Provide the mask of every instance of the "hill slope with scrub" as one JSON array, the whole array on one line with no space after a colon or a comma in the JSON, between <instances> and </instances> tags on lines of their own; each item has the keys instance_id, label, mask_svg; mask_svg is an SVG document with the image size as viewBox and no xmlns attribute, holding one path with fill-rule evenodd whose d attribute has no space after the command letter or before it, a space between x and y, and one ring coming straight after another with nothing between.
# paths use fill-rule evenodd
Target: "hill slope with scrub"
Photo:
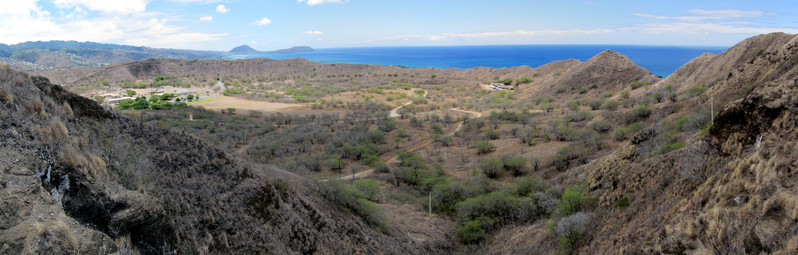
<instances>
[{"instance_id":1,"label":"hill slope with scrub","mask_svg":"<svg viewBox=\"0 0 798 255\"><path fill-rule=\"evenodd\" d=\"M214 87L217 77L228 86L224 93L243 102L272 101L308 108L298 112L213 110L196 107L111 111L45 80L5 69L0 92L0 153L11 161L0 164L5 221L0 222L1 253L75 251L81 253L110 252L127 249L145 253L350 253L605 254L686 254L795 254L798 250L798 193L796 189L798 98L798 35L775 33L748 38L721 54L703 54L667 77L657 77L614 51L603 51L587 61L564 60L537 67L446 69L316 63L305 59L191 60L152 59L108 66L37 72L84 95L127 89L131 86L159 87L165 80L182 87ZM514 90L490 87L501 82ZM346 183L334 181L343 175L351 176Z\"/></svg>"},{"instance_id":2,"label":"hill slope with scrub","mask_svg":"<svg viewBox=\"0 0 798 255\"><path fill-rule=\"evenodd\" d=\"M147 125L103 108L92 100L75 95L41 77L32 77L3 66L0 75L0 154L3 159L0 166L0 254L43 253L55 254L70 253L90 254L126 252L149 254L197 253L321 253L325 254L426 253L446 247L448 241L414 242L387 229L380 233L363 220L345 211L318 192L319 188L297 176L274 168L242 163L212 145L185 134ZM339 191L321 188L329 193Z\"/></svg>"}]
</instances>

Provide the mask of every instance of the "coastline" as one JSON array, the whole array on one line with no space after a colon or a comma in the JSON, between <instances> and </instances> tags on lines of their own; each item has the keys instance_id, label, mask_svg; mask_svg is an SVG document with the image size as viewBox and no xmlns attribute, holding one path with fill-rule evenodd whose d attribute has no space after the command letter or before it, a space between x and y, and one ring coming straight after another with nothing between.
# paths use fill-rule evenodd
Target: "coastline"
<instances>
[{"instance_id":1,"label":"coastline","mask_svg":"<svg viewBox=\"0 0 798 255\"><path fill-rule=\"evenodd\" d=\"M490 46L411 46L389 47L335 48L316 49L312 52L273 54L239 55L227 56L226 60L258 58L267 58L281 60L301 57L316 62L399 66L415 68L423 68L427 67L443 69L451 68L466 69L478 67L499 68L506 68L527 65L535 68L554 61L572 59L584 61L604 50L609 49L616 51L628 57L634 62L655 74L664 77L669 75L680 67L696 57L707 52L716 54L728 49L724 47L619 45L492 45Z\"/></svg>"}]
</instances>

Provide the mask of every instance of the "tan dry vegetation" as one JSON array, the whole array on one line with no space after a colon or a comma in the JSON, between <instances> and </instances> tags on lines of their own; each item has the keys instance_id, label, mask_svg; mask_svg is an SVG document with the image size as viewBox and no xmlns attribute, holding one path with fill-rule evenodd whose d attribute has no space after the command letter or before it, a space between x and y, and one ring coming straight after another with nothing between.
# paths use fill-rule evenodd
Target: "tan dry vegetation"
<instances>
[{"instance_id":1,"label":"tan dry vegetation","mask_svg":"<svg viewBox=\"0 0 798 255\"><path fill-rule=\"evenodd\" d=\"M100 181L104 180L108 178L108 174L105 161L100 157L76 148L68 144L62 151L61 158L68 166L74 169L77 169L83 173L89 180Z\"/></svg>"}]
</instances>

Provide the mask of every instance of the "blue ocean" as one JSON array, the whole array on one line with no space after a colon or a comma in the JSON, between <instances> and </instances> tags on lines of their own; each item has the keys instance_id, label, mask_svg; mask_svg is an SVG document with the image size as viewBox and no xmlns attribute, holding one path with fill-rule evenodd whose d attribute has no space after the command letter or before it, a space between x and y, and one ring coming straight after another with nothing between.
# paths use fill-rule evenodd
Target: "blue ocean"
<instances>
[{"instance_id":1,"label":"blue ocean","mask_svg":"<svg viewBox=\"0 0 798 255\"><path fill-rule=\"evenodd\" d=\"M500 45L498 46L437 46L391 47L337 48L317 49L312 52L281 54L247 55L229 56L228 59L257 58L288 59L299 57L314 61L325 63L396 65L420 68L424 67L445 68L457 68L464 69L476 67L487 67L498 68L525 65L536 67L558 60L576 59L584 61L606 49L618 52L626 56L638 65L643 67L655 74L663 77L667 76L689 61L706 52L716 54L728 49L724 47L693 47L659 46L603 45Z\"/></svg>"}]
</instances>

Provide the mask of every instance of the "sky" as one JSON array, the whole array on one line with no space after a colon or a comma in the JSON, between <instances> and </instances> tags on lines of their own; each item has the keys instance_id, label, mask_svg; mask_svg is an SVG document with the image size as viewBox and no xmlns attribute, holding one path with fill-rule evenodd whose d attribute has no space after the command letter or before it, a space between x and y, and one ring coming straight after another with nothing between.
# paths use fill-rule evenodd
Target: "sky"
<instances>
[{"instance_id":1,"label":"sky","mask_svg":"<svg viewBox=\"0 0 798 255\"><path fill-rule=\"evenodd\" d=\"M391 46L577 44L668 45L673 46L731 46L746 38L760 34L774 32L798 33L798 0L757 1L743 0L682 1L618 0L539 1L535 0L260 0L256 1L232 0L1 0L3 7L0 11L0 43L13 44L28 41L67 40L86 41L165 48L227 51L243 43L259 50L272 50L300 46L324 48Z\"/></svg>"}]
</instances>

